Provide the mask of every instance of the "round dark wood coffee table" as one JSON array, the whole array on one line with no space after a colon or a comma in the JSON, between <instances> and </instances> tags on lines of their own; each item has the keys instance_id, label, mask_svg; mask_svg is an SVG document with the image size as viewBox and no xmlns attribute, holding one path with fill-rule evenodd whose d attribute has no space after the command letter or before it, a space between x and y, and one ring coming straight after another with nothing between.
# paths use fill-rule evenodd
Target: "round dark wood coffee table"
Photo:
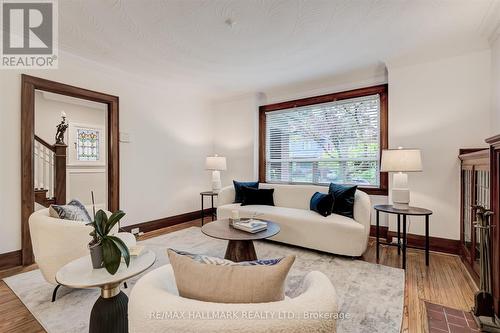
<instances>
[{"instance_id":1,"label":"round dark wood coffee table","mask_svg":"<svg viewBox=\"0 0 500 333\"><path fill-rule=\"evenodd\" d=\"M228 243L225 255L225 259L227 259L236 262L257 260L257 256L254 247L253 240L259 240L271 237L279 233L280 229L279 225L273 222L266 220L261 220L268 223L268 227L266 230L252 234L247 232L236 229L230 226L229 219L222 219L203 225L201 229L204 234L211 237L219 239L228 240Z\"/></svg>"}]
</instances>

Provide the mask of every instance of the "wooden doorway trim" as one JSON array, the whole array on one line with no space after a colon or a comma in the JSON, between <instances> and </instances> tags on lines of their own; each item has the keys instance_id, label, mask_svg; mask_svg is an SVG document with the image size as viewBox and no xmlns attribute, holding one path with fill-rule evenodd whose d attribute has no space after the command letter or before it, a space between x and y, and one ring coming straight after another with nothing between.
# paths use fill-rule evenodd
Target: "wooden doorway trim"
<instances>
[{"instance_id":1,"label":"wooden doorway trim","mask_svg":"<svg viewBox=\"0 0 500 333\"><path fill-rule=\"evenodd\" d=\"M57 82L22 74L21 110L21 189L22 203L21 207L22 257L22 265L28 265L34 262L28 220L34 209L35 194L34 189L34 163L33 154L34 150L35 90L40 90L93 101L106 104L108 113L108 143L107 158L108 168L107 172L108 180L108 210L113 211L119 209L119 97L89 90Z\"/></svg>"}]
</instances>

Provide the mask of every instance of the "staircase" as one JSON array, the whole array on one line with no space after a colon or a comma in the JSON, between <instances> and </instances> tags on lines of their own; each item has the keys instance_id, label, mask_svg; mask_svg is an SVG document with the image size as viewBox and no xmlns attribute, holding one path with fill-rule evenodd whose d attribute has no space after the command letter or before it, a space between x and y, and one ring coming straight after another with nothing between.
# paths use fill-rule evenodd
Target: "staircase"
<instances>
[{"instance_id":1,"label":"staircase","mask_svg":"<svg viewBox=\"0 0 500 333\"><path fill-rule=\"evenodd\" d=\"M65 204L66 200L66 156L67 146L64 144L57 144L51 145L41 138L35 135L34 146L34 182L35 202L47 208L52 204Z\"/></svg>"},{"instance_id":2,"label":"staircase","mask_svg":"<svg viewBox=\"0 0 500 333\"><path fill-rule=\"evenodd\" d=\"M45 207L49 207L51 204L55 204L55 202L56 202L54 197L49 197L48 194L48 190L46 189L36 189L35 187L35 202Z\"/></svg>"}]
</instances>

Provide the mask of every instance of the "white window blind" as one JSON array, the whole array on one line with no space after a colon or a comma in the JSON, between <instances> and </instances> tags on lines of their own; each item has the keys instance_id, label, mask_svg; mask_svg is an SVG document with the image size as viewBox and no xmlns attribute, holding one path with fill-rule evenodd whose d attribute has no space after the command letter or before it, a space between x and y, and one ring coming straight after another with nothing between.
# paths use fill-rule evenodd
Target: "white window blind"
<instances>
[{"instance_id":1,"label":"white window blind","mask_svg":"<svg viewBox=\"0 0 500 333\"><path fill-rule=\"evenodd\" d=\"M379 165L380 143L380 95L367 96L276 111L266 112L266 181L272 183L305 183L324 184L332 182L343 184L357 184L363 186L376 187L380 186Z\"/></svg>"}]
</instances>

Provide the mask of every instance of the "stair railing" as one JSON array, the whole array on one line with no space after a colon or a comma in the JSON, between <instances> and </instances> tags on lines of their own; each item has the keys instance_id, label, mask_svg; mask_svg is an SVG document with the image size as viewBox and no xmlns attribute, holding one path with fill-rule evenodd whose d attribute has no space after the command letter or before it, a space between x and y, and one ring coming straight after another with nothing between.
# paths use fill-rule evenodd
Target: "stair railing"
<instances>
[{"instance_id":1,"label":"stair railing","mask_svg":"<svg viewBox=\"0 0 500 333\"><path fill-rule=\"evenodd\" d=\"M40 190L47 190L47 198L50 199L54 197L56 204L65 204L66 200L66 159L67 145L61 144L57 144L51 145L41 138L35 135L34 146L34 164L35 168L34 177L34 188Z\"/></svg>"}]
</instances>

